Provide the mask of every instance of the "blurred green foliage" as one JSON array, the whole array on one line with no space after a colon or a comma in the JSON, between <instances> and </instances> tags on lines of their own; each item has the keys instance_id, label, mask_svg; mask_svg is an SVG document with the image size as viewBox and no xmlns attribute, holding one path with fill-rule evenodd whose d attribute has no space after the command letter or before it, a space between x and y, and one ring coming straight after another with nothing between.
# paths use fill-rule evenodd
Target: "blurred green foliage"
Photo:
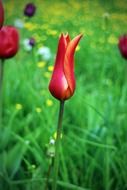
<instances>
[{"instance_id":1,"label":"blurred green foliage","mask_svg":"<svg viewBox=\"0 0 127 190\"><path fill-rule=\"evenodd\" d=\"M44 1L38 0L33 1L37 8L36 13L32 18L26 18L23 14L23 9L28 1L4 0L5 14L5 24L9 24L13 25L18 18L24 23L24 27L19 29L20 37L20 49L15 58L6 61L4 71L4 86L3 90L4 104L4 110L3 124L0 128L0 190L6 190L10 189L17 190L29 190L36 189L40 190L44 189L45 183L45 179L50 163L50 159L47 154L50 139L54 137L56 128L59 102L54 99L50 94L48 90L48 84L50 79L52 67L57 47L58 38L61 32L68 32L73 37L82 32L84 36L81 41L75 56L75 70L77 85L75 95L68 101L66 101L63 125L63 132L61 142L60 166L58 188L60 190L66 190L70 189L81 190L85 189L94 190L127 190L127 162L126 164L127 141L127 61L122 58L117 47L119 36L127 32L127 0L116 0L107 1L99 0L94 1L86 0L77 0L56 1L48 0ZM50 48L52 56L47 62L36 53L41 46ZM36 44L32 51L25 51L23 43L24 39L34 37Z\"/></svg>"}]
</instances>

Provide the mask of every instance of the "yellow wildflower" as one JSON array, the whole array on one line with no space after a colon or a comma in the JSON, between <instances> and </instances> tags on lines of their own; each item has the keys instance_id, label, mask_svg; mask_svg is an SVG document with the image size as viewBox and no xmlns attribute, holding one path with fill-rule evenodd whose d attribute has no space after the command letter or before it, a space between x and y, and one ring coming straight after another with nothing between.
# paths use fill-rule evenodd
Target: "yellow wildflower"
<instances>
[{"instance_id":1,"label":"yellow wildflower","mask_svg":"<svg viewBox=\"0 0 127 190\"><path fill-rule=\"evenodd\" d=\"M54 67L51 65L49 66L48 67L48 71L51 71L52 72Z\"/></svg>"},{"instance_id":2,"label":"yellow wildflower","mask_svg":"<svg viewBox=\"0 0 127 190\"><path fill-rule=\"evenodd\" d=\"M56 36L58 32L55 30L48 29L47 32L48 35Z\"/></svg>"},{"instance_id":3,"label":"yellow wildflower","mask_svg":"<svg viewBox=\"0 0 127 190\"><path fill-rule=\"evenodd\" d=\"M35 107L37 108L35 109L37 113L41 113L42 111L43 110L39 107Z\"/></svg>"},{"instance_id":4,"label":"yellow wildflower","mask_svg":"<svg viewBox=\"0 0 127 190\"><path fill-rule=\"evenodd\" d=\"M114 36L112 34L110 37L109 35L108 42L108 43L113 44L117 44L118 43L118 39Z\"/></svg>"},{"instance_id":5,"label":"yellow wildflower","mask_svg":"<svg viewBox=\"0 0 127 190\"><path fill-rule=\"evenodd\" d=\"M46 62L42 61L41 61L37 63L37 67L39 68L43 68L46 64Z\"/></svg>"},{"instance_id":6,"label":"yellow wildflower","mask_svg":"<svg viewBox=\"0 0 127 190\"><path fill-rule=\"evenodd\" d=\"M17 103L15 106L17 110L21 110L23 107L21 104Z\"/></svg>"},{"instance_id":7,"label":"yellow wildflower","mask_svg":"<svg viewBox=\"0 0 127 190\"><path fill-rule=\"evenodd\" d=\"M52 106L53 105L53 101L49 99L47 99L46 104L48 107Z\"/></svg>"},{"instance_id":8,"label":"yellow wildflower","mask_svg":"<svg viewBox=\"0 0 127 190\"><path fill-rule=\"evenodd\" d=\"M37 28L36 24L29 22L25 23L24 24L24 28L29 29L27 30L32 31Z\"/></svg>"}]
</instances>

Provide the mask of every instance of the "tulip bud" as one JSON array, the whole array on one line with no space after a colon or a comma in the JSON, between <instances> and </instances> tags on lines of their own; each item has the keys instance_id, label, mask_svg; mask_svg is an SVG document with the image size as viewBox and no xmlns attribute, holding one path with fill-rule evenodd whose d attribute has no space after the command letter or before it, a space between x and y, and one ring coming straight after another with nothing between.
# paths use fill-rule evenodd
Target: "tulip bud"
<instances>
[{"instance_id":1,"label":"tulip bud","mask_svg":"<svg viewBox=\"0 0 127 190\"><path fill-rule=\"evenodd\" d=\"M12 26L3 26L0 31L0 57L1 59L5 59L13 57L17 52L19 48L19 37L18 32L16 28Z\"/></svg>"},{"instance_id":2,"label":"tulip bud","mask_svg":"<svg viewBox=\"0 0 127 190\"><path fill-rule=\"evenodd\" d=\"M123 57L123 58L127 59L127 35L124 35L120 37L119 40L118 46L121 54Z\"/></svg>"},{"instance_id":3,"label":"tulip bud","mask_svg":"<svg viewBox=\"0 0 127 190\"><path fill-rule=\"evenodd\" d=\"M0 29L2 27L4 20L4 11L2 3L2 1L0 0Z\"/></svg>"},{"instance_id":4,"label":"tulip bud","mask_svg":"<svg viewBox=\"0 0 127 190\"><path fill-rule=\"evenodd\" d=\"M32 3L28 3L25 7L24 11L24 15L30 17L31 17L35 14L36 8L36 6Z\"/></svg>"},{"instance_id":5,"label":"tulip bud","mask_svg":"<svg viewBox=\"0 0 127 190\"><path fill-rule=\"evenodd\" d=\"M57 53L55 64L51 80L49 85L49 89L51 93L56 99L60 100L64 100L68 99L74 94L75 88L75 84L74 67L74 55L76 47L78 44L82 36L83 35L79 35L74 38L75 39L70 40L70 36L68 34L66 35L61 34L59 41Z\"/></svg>"}]
</instances>

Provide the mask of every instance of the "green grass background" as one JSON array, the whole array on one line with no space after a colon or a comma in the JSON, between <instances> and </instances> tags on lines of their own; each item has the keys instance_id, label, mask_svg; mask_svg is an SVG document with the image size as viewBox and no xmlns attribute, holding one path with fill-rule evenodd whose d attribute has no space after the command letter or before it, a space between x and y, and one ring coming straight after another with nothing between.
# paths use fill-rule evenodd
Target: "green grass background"
<instances>
[{"instance_id":1,"label":"green grass background","mask_svg":"<svg viewBox=\"0 0 127 190\"><path fill-rule=\"evenodd\" d=\"M5 14L5 24L13 25L16 18L25 21L25 28L19 29L20 37L20 49L17 55L13 58L6 61L4 69L4 85L3 89L4 109L3 126L0 127L0 190L34 190L32 189L44 190L45 179L50 163L50 159L47 155L48 148L52 148L49 144L50 138L53 138L56 130L59 102L50 95L48 88L51 73L47 68L54 64L54 57L56 53L58 38L61 32L68 32L72 38L82 32L84 36L80 42L79 49L75 55L75 71L77 87L74 95L70 100L66 101L62 133L58 190L67 190L71 189L80 190L127 190L127 89L127 60L122 59L117 46L119 36L127 32L127 0L81 0L77 1L71 0L58 1L46 0L37 0L33 1L37 8L35 16L29 19L24 17L23 13L24 5L30 1L4 0ZM45 61L45 66L41 68L37 66L39 61L43 61L37 54L37 49L42 46L46 46L50 48L53 56L49 61ZM36 45L32 52L26 52L23 47L22 42L24 38L34 37L36 41ZM51 179L53 174L51 170Z\"/></svg>"}]
</instances>

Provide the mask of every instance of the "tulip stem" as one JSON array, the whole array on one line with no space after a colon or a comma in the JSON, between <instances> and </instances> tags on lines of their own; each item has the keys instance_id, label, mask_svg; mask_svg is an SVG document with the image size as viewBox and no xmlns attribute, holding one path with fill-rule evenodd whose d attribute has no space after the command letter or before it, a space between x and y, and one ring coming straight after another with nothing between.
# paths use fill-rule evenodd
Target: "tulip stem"
<instances>
[{"instance_id":1,"label":"tulip stem","mask_svg":"<svg viewBox=\"0 0 127 190\"><path fill-rule=\"evenodd\" d=\"M62 123L64 108L64 101L60 101L59 117L58 118L57 132L55 144L55 151L54 164L54 168L53 179L52 190L56 190L57 188L57 180L58 176L59 162L59 149L60 143L61 133L62 127Z\"/></svg>"},{"instance_id":2,"label":"tulip stem","mask_svg":"<svg viewBox=\"0 0 127 190\"><path fill-rule=\"evenodd\" d=\"M49 163L49 165L47 173L46 183L45 186L45 190L48 190L49 186L49 179L52 167L53 162L53 158L50 158Z\"/></svg>"},{"instance_id":3,"label":"tulip stem","mask_svg":"<svg viewBox=\"0 0 127 190\"><path fill-rule=\"evenodd\" d=\"M0 61L0 126L2 126L2 84L3 80L4 66L4 61L2 58Z\"/></svg>"}]
</instances>

